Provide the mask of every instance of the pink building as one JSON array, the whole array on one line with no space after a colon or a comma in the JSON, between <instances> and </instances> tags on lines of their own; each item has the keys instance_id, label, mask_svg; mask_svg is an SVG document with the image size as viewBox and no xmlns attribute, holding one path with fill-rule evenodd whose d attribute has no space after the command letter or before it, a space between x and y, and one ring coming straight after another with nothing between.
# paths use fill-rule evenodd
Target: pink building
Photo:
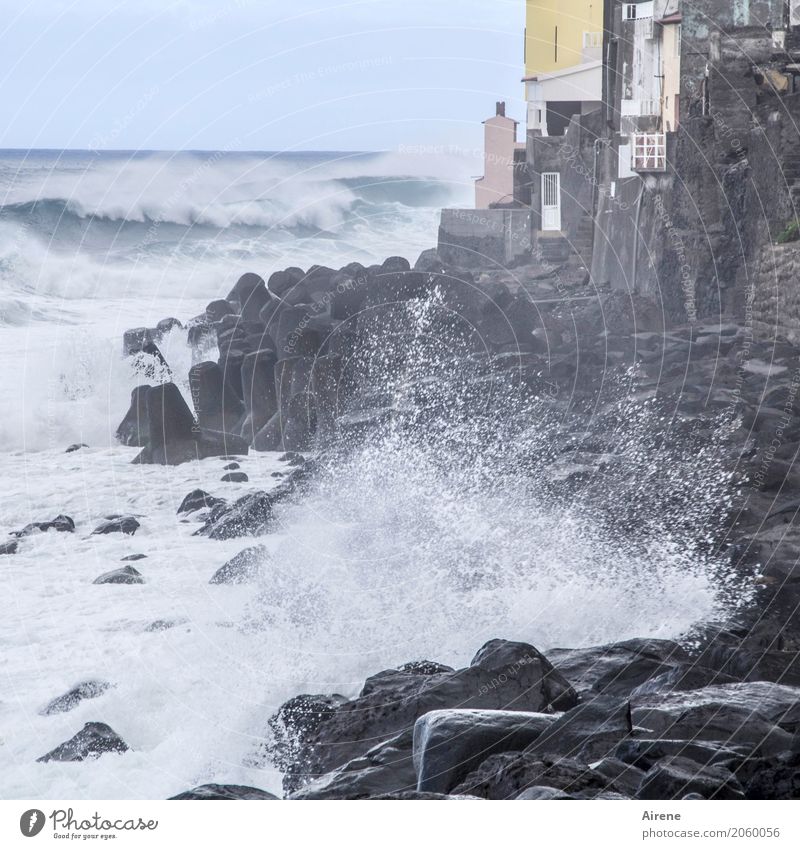
<instances>
[{"instance_id":1,"label":"pink building","mask_svg":"<svg viewBox=\"0 0 800 849\"><path fill-rule=\"evenodd\" d=\"M495 205L510 205L514 203L515 197L514 185L515 161L515 151L525 147L524 143L516 143L518 122L505 116L505 102L498 102L495 116L483 122L485 130L484 153L484 176L475 181L476 196L475 207L479 209L485 209Z\"/></svg>"}]
</instances>

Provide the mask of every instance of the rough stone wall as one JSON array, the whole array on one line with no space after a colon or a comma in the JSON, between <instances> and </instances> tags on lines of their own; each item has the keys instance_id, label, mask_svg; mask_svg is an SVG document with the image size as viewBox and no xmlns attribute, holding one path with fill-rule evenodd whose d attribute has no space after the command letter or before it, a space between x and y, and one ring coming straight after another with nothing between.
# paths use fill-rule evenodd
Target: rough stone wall
<instances>
[{"instance_id":1,"label":"rough stone wall","mask_svg":"<svg viewBox=\"0 0 800 849\"><path fill-rule=\"evenodd\" d=\"M600 109L584 115L574 116L564 136L546 137L533 133L529 134L527 141L528 172L530 176L533 231L541 230L541 173L546 172L559 172L561 176L562 231L572 243L577 239L581 220L592 215L595 180L594 173L594 143L601 135L602 130Z\"/></svg>"},{"instance_id":2,"label":"rough stone wall","mask_svg":"<svg viewBox=\"0 0 800 849\"><path fill-rule=\"evenodd\" d=\"M444 263L465 268L480 267L509 267L530 256L531 244L531 211L527 209L446 209L442 210L438 242L438 253Z\"/></svg>"},{"instance_id":3,"label":"rough stone wall","mask_svg":"<svg viewBox=\"0 0 800 849\"><path fill-rule=\"evenodd\" d=\"M765 245L760 252L759 270L754 282L749 309L752 318L753 334L762 339L783 339L796 344L800 342L800 242L784 245Z\"/></svg>"}]
</instances>

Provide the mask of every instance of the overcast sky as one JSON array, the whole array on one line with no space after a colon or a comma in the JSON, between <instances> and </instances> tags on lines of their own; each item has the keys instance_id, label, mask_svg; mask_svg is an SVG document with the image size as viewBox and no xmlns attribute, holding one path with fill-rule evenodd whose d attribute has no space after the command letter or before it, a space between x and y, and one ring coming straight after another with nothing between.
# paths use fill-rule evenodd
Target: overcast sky
<instances>
[{"instance_id":1,"label":"overcast sky","mask_svg":"<svg viewBox=\"0 0 800 849\"><path fill-rule=\"evenodd\" d=\"M0 0L0 147L41 148L260 150L391 150L406 145L478 145L482 137L480 122L493 113L495 99L506 98L510 115L522 118L524 0L176 0L128 0L121 2L94 0Z\"/></svg>"}]
</instances>

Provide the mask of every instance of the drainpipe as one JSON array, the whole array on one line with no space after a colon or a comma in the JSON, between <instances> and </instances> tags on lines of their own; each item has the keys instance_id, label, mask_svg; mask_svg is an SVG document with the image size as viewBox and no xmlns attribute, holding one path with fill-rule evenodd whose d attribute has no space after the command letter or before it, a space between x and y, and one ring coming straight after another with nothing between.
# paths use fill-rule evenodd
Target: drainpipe
<instances>
[{"instance_id":1,"label":"drainpipe","mask_svg":"<svg viewBox=\"0 0 800 849\"><path fill-rule=\"evenodd\" d=\"M634 233L634 244L632 262L631 287L632 293L636 293L638 265L639 230L642 206L642 200L645 187L645 178L641 178L641 186L638 197L636 202L637 206L637 210Z\"/></svg>"}]
</instances>

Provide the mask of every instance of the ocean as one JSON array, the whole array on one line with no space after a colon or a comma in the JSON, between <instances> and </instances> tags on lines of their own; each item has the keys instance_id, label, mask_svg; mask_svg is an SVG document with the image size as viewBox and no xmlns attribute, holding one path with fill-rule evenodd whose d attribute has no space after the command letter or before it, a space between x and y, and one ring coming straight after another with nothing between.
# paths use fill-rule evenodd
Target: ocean
<instances>
[{"instance_id":1,"label":"ocean","mask_svg":"<svg viewBox=\"0 0 800 849\"><path fill-rule=\"evenodd\" d=\"M381 153L299 153L295 154L30 152L4 151L0 153L0 372L2 376L0 535L65 513L75 519L76 532L25 536L14 556L0 556L0 676L0 794L4 798L164 798L205 782L248 784L279 793L280 777L265 753L268 718L284 700L301 692L356 694L367 675L414 659L464 665L484 641L496 637L529 641L539 648L596 644L636 636L677 637L715 612L718 600L714 576L698 553L660 535L644 553L626 553L578 514L538 502L512 479L491 484L491 461L479 462L481 449L449 456L399 442L357 456L303 505L289 509L278 532L259 542L269 547L274 568L263 586L209 586L209 576L252 541L213 541L192 535L197 525L175 513L185 494L198 486L224 498L271 486L286 466L275 454L251 454L240 461L249 484L220 483L225 461L215 458L173 468L130 464L138 449L116 445L113 435L138 379L121 353L122 331L173 316L185 321L225 294L245 270L267 276L286 266L368 264L396 254L413 259L436 242L439 208L471 204L470 162ZM132 750L83 763L35 762L90 721L107 722ZM68 712L42 715L47 702L85 681L104 681L111 687ZM142 585L93 585L92 580L137 553ZM175 329L161 344L174 372L185 375L192 359L184 334ZM90 534L105 516L132 512L142 525L134 536ZM694 490L687 494L698 517L720 494ZM73 442L88 446L66 454Z\"/></svg>"}]
</instances>

